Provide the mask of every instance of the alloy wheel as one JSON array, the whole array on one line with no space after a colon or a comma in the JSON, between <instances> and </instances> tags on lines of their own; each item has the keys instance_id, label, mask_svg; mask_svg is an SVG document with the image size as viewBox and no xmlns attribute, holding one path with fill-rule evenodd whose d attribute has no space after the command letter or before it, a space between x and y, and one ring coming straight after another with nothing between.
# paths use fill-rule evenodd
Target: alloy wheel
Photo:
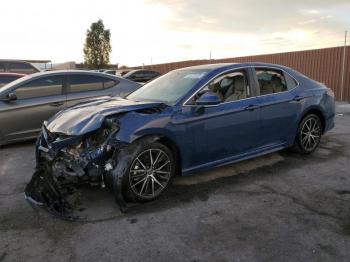
<instances>
[{"instance_id":1,"label":"alloy wheel","mask_svg":"<svg viewBox=\"0 0 350 262\"><path fill-rule=\"evenodd\" d=\"M172 167L170 158L163 150L154 148L155 149L148 149L140 153L134 160L130 168L129 174L129 178L130 186L133 192L139 197L143 199L152 199L157 197L165 189L169 182L171 178Z\"/></svg>"},{"instance_id":2,"label":"alloy wheel","mask_svg":"<svg viewBox=\"0 0 350 262\"><path fill-rule=\"evenodd\" d=\"M318 144L320 140L321 136L321 127L320 123L318 119L314 117L309 117L304 123L301 130L300 137L300 145L307 151L312 151Z\"/></svg>"}]
</instances>

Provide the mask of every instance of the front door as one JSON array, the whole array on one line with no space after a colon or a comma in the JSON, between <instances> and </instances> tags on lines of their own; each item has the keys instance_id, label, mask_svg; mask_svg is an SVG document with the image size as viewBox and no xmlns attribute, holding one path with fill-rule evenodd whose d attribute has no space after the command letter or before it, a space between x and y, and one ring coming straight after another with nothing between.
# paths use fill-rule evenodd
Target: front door
<instances>
[{"instance_id":1,"label":"front door","mask_svg":"<svg viewBox=\"0 0 350 262\"><path fill-rule=\"evenodd\" d=\"M218 164L226 162L243 155L253 150L257 147L260 136L260 132L259 128L260 122L260 116L258 102L258 98L252 95L248 68L226 73L217 77L195 95L185 108L188 114L192 114L193 121L188 123L186 133L189 141L195 141L192 153L192 161L188 164L193 167L197 166L205 166L213 162ZM217 105L207 106L200 106L196 105L196 100L204 93L209 91L216 93L221 99L221 103Z\"/></svg>"},{"instance_id":2,"label":"front door","mask_svg":"<svg viewBox=\"0 0 350 262\"><path fill-rule=\"evenodd\" d=\"M66 101L66 97L63 93L63 88L64 80L62 76L48 76L28 82L11 91L16 94L17 100L6 102L1 102L0 111L0 117L2 141L6 143L9 142L29 138L36 137L40 129L43 122L65 107Z\"/></svg>"}]
</instances>

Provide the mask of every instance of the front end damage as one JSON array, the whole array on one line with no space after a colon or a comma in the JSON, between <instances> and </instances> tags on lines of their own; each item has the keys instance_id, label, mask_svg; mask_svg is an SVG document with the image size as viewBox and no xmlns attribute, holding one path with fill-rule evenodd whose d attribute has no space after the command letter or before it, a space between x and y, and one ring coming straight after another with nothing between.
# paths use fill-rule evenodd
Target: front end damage
<instances>
[{"instance_id":1,"label":"front end damage","mask_svg":"<svg viewBox=\"0 0 350 262\"><path fill-rule=\"evenodd\" d=\"M74 196L79 186L86 184L93 186L108 187L112 188L117 202L123 212L127 209L122 193L122 178L118 178L117 175L112 173L116 164L117 155L127 144L115 140L115 135L119 129L118 121L116 117L109 117L104 120L102 126L97 130L81 135L70 136L58 133L52 133L48 131L45 122L36 145L36 156L37 164L36 169L31 180L26 187L25 192L25 197L31 204L45 208L52 214L68 219L76 219L74 212Z\"/></svg>"}]
</instances>

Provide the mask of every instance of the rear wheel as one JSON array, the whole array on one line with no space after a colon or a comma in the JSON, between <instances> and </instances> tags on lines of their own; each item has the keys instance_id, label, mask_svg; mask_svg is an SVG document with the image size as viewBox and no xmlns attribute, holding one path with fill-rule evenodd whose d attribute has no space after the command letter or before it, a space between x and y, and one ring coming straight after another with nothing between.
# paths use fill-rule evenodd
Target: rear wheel
<instances>
[{"instance_id":1,"label":"rear wheel","mask_svg":"<svg viewBox=\"0 0 350 262\"><path fill-rule=\"evenodd\" d=\"M313 152L317 147L320 141L322 133L322 125L320 120L318 116L314 114L310 114L306 116L305 116L303 120L301 122L298 128L297 134L293 147L294 150L300 153L304 154L308 154Z\"/></svg>"}]
</instances>

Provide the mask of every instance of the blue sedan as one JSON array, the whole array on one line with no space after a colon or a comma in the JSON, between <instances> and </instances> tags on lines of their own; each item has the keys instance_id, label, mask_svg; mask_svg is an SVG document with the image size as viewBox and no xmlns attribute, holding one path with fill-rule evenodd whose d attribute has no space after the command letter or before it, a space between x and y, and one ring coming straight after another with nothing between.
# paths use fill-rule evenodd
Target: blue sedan
<instances>
[{"instance_id":1,"label":"blue sedan","mask_svg":"<svg viewBox=\"0 0 350 262\"><path fill-rule=\"evenodd\" d=\"M316 150L322 135L334 127L334 93L324 85L309 78L288 67L273 64L255 63L242 63L240 64L216 64L191 67L172 71L148 83L125 98L107 98L91 100L61 111L48 121L43 124L42 131L37 143L37 167L32 179L26 189L26 198L32 202L46 206L49 210L61 214L71 210L65 194L66 185L85 183L107 185L114 193L116 199L124 211L128 201L140 201L153 200L167 189L175 175L186 175L276 151L286 148L290 148L303 154L308 154Z\"/></svg>"}]
</instances>

